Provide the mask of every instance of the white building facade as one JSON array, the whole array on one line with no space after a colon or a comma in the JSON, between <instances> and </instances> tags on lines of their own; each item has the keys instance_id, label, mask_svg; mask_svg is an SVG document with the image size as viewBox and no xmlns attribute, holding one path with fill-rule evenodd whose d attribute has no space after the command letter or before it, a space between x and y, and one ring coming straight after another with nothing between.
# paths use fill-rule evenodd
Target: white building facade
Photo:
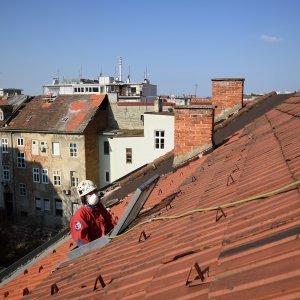
<instances>
[{"instance_id":1,"label":"white building facade","mask_svg":"<svg viewBox=\"0 0 300 300\"><path fill-rule=\"evenodd\" d=\"M151 162L170 151L174 149L174 117L173 113L163 112L157 113L144 113L144 133L138 134L119 130L103 132L99 137L99 166L101 187L109 184L115 181L129 173Z\"/></svg>"},{"instance_id":2,"label":"white building facade","mask_svg":"<svg viewBox=\"0 0 300 300\"><path fill-rule=\"evenodd\" d=\"M124 101L135 102L153 102L157 95L157 86L149 83L151 82L147 78L142 82L134 83L127 79L126 82L119 81L114 79L114 77L110 77L100 76L97 80L83 79L64 79L61 83L58 78L54 78L51 84L43 86L43 95L48 96L66 95L89 94L108 94L111 102ZM113 96L117 94L117 97Z\"/></svg>"}]
</instances>

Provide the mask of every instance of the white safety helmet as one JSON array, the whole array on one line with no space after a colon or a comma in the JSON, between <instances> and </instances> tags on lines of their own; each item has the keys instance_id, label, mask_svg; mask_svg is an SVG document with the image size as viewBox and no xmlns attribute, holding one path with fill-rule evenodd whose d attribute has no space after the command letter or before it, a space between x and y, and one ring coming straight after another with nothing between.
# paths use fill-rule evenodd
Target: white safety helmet
<instances>
[{"instance_id":1,"label":"white safety helmet","mask_svg":"<svg viewBox=\"0 0 300 300\"><path fill-rule=\"evenodd\" d=\"M97 190L97 187L93 181L89 180L84 180L80 182L77 187L77 191L80 197L84 196L95 190Z\"/></svg>"}]
</instances>

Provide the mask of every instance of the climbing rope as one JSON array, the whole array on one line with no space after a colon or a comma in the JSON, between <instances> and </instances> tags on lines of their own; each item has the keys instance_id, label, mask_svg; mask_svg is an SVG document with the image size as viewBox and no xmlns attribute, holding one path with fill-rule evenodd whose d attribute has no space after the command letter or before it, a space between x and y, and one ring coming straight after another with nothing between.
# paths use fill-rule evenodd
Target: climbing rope
<instances>
[{"instance_id":1,"label":"climbing rope","mask_svg":"<svg viewBox=\"0 0 300 300\"><path fill-rule=\"evenodd\" d=\"M221 208L225 208L237 206L242 204L261 199L261 200L266 198L283 192L286 191L291 188L296 188L299 184L300 186L300 180L291 183L283 186L279 188L266 193L261 194L233 202L222 204L218 206L214 206L210 207L197 209L195 210L191 210L181 214L172 216L164 216L151 218L145 221L139 223L134 226L125 232L121 234L114 237L106 236L105 237L110 239L114 239L115 238L120 237L128 233L138 227L151 222L154 221L170 220L177 219L188 216L193 214L202 212L219 210Z\"/></svg>"}]
</instances>

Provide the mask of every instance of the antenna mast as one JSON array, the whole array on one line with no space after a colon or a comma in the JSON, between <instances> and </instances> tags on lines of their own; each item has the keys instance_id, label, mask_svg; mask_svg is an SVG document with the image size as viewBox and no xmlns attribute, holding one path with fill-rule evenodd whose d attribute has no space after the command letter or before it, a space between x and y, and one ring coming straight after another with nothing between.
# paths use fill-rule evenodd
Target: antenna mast
<instances>
[{"instance_id":1,"label":"antenna mast","mask_svg":"<svg viewBox=\"0 0 300 300\"><path fill-rule=\"evenodd\" d=\"M123 57L119 56L119 80L121 83L122 79L122 58Z\"/></svg>"}]
</instances>

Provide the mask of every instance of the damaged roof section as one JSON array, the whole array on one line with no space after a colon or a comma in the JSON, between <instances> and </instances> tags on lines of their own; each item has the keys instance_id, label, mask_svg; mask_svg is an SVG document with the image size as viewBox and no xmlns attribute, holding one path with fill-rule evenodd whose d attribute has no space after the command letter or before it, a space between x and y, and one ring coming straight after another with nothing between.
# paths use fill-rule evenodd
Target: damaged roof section
<instances>
[{"instance_id":1,"label":"damaged roof section","mask_svg":"<svg viewBox=\"0 0 300 300\"><path fill-rule=\"evenodd\" d=\"M64 132L82 133L99 108L107 97L104 93L103 95L62 95L52 98L45 96L38 96L34 98L21 109L16 117L10 122L6 128L8 130L39 131Z\"/></svg>"}]
</instances>

